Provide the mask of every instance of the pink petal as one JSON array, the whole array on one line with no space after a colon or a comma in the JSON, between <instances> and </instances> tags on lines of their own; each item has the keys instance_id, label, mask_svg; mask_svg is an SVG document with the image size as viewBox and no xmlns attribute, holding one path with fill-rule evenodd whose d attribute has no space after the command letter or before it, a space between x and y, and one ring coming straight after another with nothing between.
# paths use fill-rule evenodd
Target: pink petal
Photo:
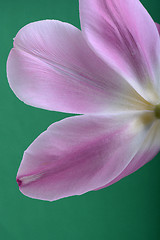
<instances>
[{"instance_id":1,"label":"pink petal","mask_svg":"<svg viewBox=\"0 0 160 240\"><path fill-rule=\"evenodd\" d=\"M24 194L30 197L39 199L52 201L61 198L74 195L79 195L103 186L117 177L126 167L134 157L142 145L150 127L152 120L149 112L143 113L111 115L112 116L81 116L68 118L54 124L49 127L46 132L42 133L30 146L25 152L17 176L17 181L20 187L20 191Z\"/></svg>"},{"instance_id":2,"label":"pink petal","mask_svg":"<svg viewBox=\"0 0 160 240\"><path fill-rule=\"evenodd\" d=\"M158 119L152 126L148 133L148 134L142 146L135 156L121 173L114 179L112 181L108 183L104 186L97 189L95 190L98 190L113 184L123 178L134 172L150 161L157 155L160 150L160 123Z\"/></svg>"},{"instance_id":3,"label":"pink petal","mask_svg":"<svg viewBox=\"0 0 160 240\"><path fill-rule=\"evenodd\" d=\"M102 59L125 77L130 84L147 100L157 104L158 94L160 87L159 77L160 73L160 42L159 35L154 22L140 2L139 0L80 0L80 12L82 29L89 44Z\"/></svg>"},{"instance_id":4,"label":"pink petal","mask_svg":"<svg viewBox=\"0 0 160 240\"><path fill-rule=\"evenodd\" d=\"M132 109L143 108L146 103L125 80L116 73L94 54L90 49L84 40L81 31L69 24L51 20L34 22L26 26L19 31L14 41L14 47L11 51L8 59L7 68L7 72L9 83L12 89L19 98L26 103L38 107L53 110L76 113L91 113L127 110Z\"/></svg>"},{"instance_id":5,"label":"pink petal","mask_svg":"<svg viewBox=\"0 0 160 240\"><path fill-rule=\"evenodd\" d=\"M160 35L160 24L156 23L156 26L159 33Z\"/></svg>"}]
</instances>

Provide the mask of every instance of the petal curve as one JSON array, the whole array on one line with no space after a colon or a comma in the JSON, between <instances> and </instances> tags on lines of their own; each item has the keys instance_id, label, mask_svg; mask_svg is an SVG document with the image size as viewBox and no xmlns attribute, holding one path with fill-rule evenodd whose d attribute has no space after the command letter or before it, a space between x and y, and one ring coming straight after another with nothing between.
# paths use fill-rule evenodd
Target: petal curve
<instances>
[{"instance_id":1,"label":"petal curve","mask_svg":"<svg viewBox=\"0 0 160 240\"><path fill-rule=\"evenodd\" d=\"M69 24L51 20L46 20L32 23L26 26L19 31L14 41L14 47L10 53L7 64L7 72L9 83L12 89L19 98L26 103L33 106L51 110L74 113L97 113L102 112L117 111L140 108L144 109L145 102L127 82L109 67L100 59L96 56L86 43L80 30Z\"/></svg>"},{"instance_id":2,"label":"petal curve","mask_svg":"<svg viewBox=\"0 0 160 240\"><path fill-rule=\"evenodd\" d=\"M159 55L160 49L160 44L159 35L155 26L155 24L139 0L80 0L80 14L82 30L84 33L89 44L102 59L125 77L128 82L147 100L156 103L157 101L160 88L159 78L160 72L160 59Z\"/></svg>"},{"instance_id":3,"label":"petal curve","mask_svg":"<svg viewBox=\"0 0 160 240\"><path fill-rule=\"evenodd\" d=\"M110 182L122 172L136 154L144 140L152 122L150 118L150 113L142 114L137 113L135 114L125 114L107 116L81 116L65 119L50 126L47 131L41 134L30 146L25 152L17 176L17 181L20 187L20 191L24 194L30 197L39 199L52 201L61 198L74 195L79 195L91 190L101 187ZM146 119L150 119L147 124L146 123Z\"/></svg>"}]
</instances>

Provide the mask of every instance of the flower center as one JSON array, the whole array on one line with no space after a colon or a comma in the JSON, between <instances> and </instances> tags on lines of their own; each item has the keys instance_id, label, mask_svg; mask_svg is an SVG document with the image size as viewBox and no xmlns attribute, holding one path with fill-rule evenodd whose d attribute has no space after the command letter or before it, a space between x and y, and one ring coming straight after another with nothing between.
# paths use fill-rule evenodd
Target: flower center
<instances>
[{"instance_id":1,"label":"flower center","mask_svg":"<svg viewBox=\"0 0 160 240\"><path fill-rule=\"evenodd\" d=\"M155 115L159 120L160 118L160 104L156 105L154 110L155 114Z\"/></svg>"}]
</instances>

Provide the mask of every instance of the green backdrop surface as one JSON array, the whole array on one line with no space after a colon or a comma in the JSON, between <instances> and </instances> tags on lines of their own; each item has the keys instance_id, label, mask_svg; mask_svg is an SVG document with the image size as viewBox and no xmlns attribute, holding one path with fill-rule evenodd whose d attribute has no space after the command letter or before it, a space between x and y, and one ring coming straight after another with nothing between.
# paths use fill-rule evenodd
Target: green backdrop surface
<instances>
[{"instance_id":1,"label":"green backdrop surface","mask_svg":"<svg viewBox=\"0 0 160 240\"><path fill-rule=\"evenodd\" d=\"M112 240L156 240L160 239L160 196L159 192L160 188L160 154L155 157L152 161L136 172L115 184L109 187L96 192L92 192L79 196L62 199L52 203L30 199L22 195L19 191L15 179L18 168L24 151L36 137L52 123L71 115L68 114L48 111L31 107L26 105L17 99L9 87L7 82L5 66L8 54L12 46L13 39L20 28L31 22L44 19L56 19L68 22L78 27L80 26L78 12L78 0L29 0L25 1L19 0L0 0L0 80L1 84L0 91L0 168L1 172L0 177L0 239L9 240L32 240L36 239L55 240L83 240L105 239ZM159 15L160 4L160 0L143 0L142 2L149 12L155 21L160 22L160 13Z\"/></svg>"}]
</instances>

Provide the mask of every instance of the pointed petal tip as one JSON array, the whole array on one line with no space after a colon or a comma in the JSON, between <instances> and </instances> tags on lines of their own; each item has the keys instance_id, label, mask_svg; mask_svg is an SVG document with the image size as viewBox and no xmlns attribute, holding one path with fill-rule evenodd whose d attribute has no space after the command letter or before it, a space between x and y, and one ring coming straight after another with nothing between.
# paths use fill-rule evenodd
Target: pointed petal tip
<instances>
[{"instance_id":1,"label":"pointed petal tip","mask_svg":"<svg viewBox=\"0 0 160 240\"><path fill-rule=\"evenodd\" d=\"M16 180L19 187L22 185L22 181L18 178Z\"/></svg>"}]
</instances>

